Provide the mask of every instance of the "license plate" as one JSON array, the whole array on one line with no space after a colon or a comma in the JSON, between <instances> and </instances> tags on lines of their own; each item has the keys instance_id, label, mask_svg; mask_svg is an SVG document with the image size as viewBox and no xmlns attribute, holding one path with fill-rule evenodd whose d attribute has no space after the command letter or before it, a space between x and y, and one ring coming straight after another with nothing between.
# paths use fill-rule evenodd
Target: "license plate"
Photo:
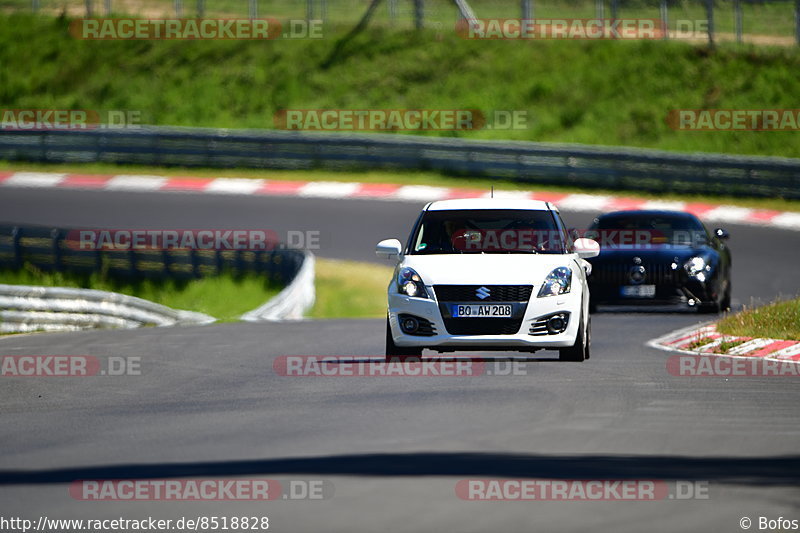
<instances>
[{"instance_id":1,"label":"license plate","mask_svg":"<svg viewBox=\"0 0 800 533\"><path fill-rule=\"evenodd\" d=\"M452 306L451 311L452 317L457 318L473 318L512 317L513 308L512 304L457 304Z\"/></svg>"},{"instance_id":2,"label":"license plate","mask_svg":"<svg viewBox=\"0 0 800 533\"><path fill-rule=\"evenodd\" d=\"M621 295L624 297L653 298L656 296L656 285L633 285L631 286L625 286L621 287Z\"/></svg>"}]
</instances>

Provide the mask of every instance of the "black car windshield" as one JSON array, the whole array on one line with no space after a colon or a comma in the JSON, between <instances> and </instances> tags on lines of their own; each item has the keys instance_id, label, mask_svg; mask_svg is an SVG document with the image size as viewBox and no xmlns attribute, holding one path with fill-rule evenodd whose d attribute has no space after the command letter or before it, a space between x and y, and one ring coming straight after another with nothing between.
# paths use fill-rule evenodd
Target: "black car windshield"
<instances>
[{"instance_id":1,"label":"black car windshield","mask_svg":"<svg viewBox=\"0 0 800 533\"><path fill-rule=\"evenodd\" d=\"M510 253L530 253L565 254L565 236L550 211L542 210L444 210L425 212L413 235L409 244L409 252L416 255L431 254Z\"/></svg>"},{"instance_id":2,"label":"black car windshield","mask_svg":"<svg viewBox=\"0 0 800 533\"><path fill-rule=\"evenodd\" d=\"M652 214L633 213L602 217L594 222L586 233L586 237L597 240L602 246L625 244L670 245L685 245L689 246L703 244L708 241L708 235L703 225L695 217L685 216L674 216L662 214Z\"/></svg>"}]
</instances>

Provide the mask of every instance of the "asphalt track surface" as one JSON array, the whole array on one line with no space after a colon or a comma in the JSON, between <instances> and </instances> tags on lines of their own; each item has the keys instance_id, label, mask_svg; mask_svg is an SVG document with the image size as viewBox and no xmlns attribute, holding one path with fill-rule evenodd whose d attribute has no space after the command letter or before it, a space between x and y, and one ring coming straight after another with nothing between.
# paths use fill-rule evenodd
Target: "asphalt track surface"
<instances>
[{"instance_id":1,"label":"asphalt track surface","mask_svg":"<svg viewBox=\"0 0 800 533\"><path fill-rule=\"evenodd\" d=\"M277 324L227 324L202 327L60 333L0 338L1 355L54 354L141 357L141 375L82 378L2 378L0 413L0 515L30 518L167 518L207 516L269 516L272 531L614 531L741 531L739 519L749 517L758 531L758 517L800 519L800 430L798 426L798 378L694 378L671 376L665 366L670 354L644 346L648 339L708 319L690 312L604 311L593 316L593 355L585 364L558 363L546 351L518 360L522 371L513 376L309 378L276 376L272 362L281 355L351 355L377 362L383 350L383 320L338 320ZM374 261L374 244L384 237L405 237L421 205L375 201L18 189L4 189L0 195L0 220L21 223L128 228L247 228L321 231L321 257ZM78 479L163 479L188 477L324 480L333 496L320 501L222 502L84 502L70 497L69 482ZM458 499L454 486L464 478L522 478L585 479L625 479L697 481L708 486L708 499L637 502L477 502ZM735 306L798 293L797 263L800 258L800 232L731 225ZM571 226L585 227L592 215L565 212ZM492 354L499 366L509 357Z\"/></svg>"}]
</instances>

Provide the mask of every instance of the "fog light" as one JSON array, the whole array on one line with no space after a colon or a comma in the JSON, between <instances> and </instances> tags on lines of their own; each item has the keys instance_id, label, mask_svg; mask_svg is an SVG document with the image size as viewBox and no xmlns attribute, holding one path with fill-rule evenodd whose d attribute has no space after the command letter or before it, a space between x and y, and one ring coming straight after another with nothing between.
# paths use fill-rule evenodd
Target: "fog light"
<instances>
[{"instance_id":1,"label":"fog light","mask_svg":"<svg viewBox=\"0 0 800 533\"><path fill-rule=\"evenodd\" d=\"M566 325L565 319L564 315L558 314L560 315L555 315L550 318L547 323L548 332L552 334L561 333L565 329Z\"/></svg>"},{"instance_id":2,"label":"fog light","mask_svg":"<svg viewBox=\"0 0 800 533\"><path fill-rule=\"evenodd\" d=\"M417 319L412 317L406 317L401 322L401 329L406 333L412 333L416 332L419 326L419 323Z\"/></svg>"}]
</instances>

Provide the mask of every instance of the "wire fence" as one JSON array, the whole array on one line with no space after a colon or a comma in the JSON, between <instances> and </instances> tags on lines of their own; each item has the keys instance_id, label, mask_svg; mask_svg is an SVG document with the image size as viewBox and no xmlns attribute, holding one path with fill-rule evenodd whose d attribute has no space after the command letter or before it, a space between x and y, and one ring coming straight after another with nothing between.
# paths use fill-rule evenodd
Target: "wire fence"
<instances>
[{"instance_id":1,"label":"wire fence","mask_svg":"<svg viewBox=\"0 0 800 533\"><path fill-rule=\"evenodd\" d=\"M468 4L477 18L559 19L660 19L669 30L664 37L670 39L750 42L758 44L789 45L800 42L800 0L470 0ZM369 6L369 0L35 0L0 0L0 11L10 12L19 11L79 17L100 17L126 14L146 18L179 18L202 17L235 18L273 17L279 19L323 20L327 25L355 25ZM382 0L375 10L370 24L401 28L424 27L453 32L461 14L454 0Z\"/></svg>"}]
</instances>

